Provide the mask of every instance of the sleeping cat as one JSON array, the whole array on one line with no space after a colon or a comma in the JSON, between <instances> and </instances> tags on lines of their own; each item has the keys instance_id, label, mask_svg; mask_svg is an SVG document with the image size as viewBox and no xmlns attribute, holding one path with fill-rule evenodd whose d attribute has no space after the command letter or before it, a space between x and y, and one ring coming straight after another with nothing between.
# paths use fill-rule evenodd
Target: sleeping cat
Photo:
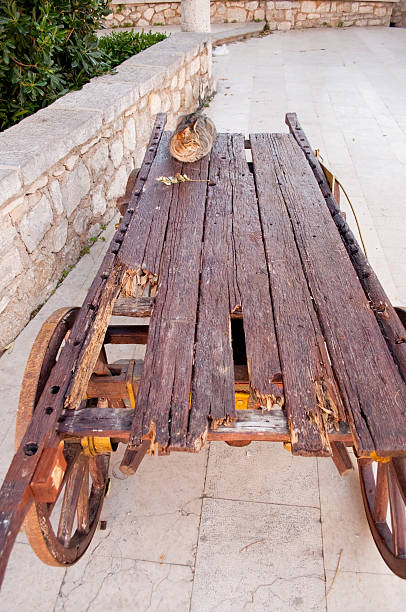
<instances>
[{"instance_id":1,"label":"sleeping cat","mask_svg":"<svg viewBox=\"0 0 406 612\"><path fill-rule=\"evenodd\" d=\"M210 152L216 137L216 129L214 123L207 116L196 113L191 114L180 117L176 128L171 138L169 147L171 155L176 159L182 162L193 162L199 160Z\"/></svg>"}]
</instances>

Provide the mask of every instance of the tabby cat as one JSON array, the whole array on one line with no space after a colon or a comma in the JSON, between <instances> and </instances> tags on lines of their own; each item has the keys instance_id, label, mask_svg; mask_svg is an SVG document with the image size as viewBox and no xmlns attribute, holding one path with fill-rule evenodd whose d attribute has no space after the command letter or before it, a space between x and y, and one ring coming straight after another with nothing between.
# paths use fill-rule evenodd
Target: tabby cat
<instances>
[{"instance_id":1,"label":"tabby cat","mask_svg":"<svg viewBox=\"0 0 406 612\"><path fill-rule=\"evenodd\" d=\"M193 162L199 160L210 152L216 137L216 129L214 123L207 116L196 113L191 114L180 117L176 128L171 138L169 147L171 155L176 159L182 162Z\"/></svg>"}]
</instances>

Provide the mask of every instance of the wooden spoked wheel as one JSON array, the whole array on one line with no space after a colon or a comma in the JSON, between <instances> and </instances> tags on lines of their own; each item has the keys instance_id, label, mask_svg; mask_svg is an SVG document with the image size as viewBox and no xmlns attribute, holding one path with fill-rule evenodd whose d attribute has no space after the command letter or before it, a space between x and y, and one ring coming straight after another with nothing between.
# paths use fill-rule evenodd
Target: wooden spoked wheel
<instances>
[{"instance_id":1,"label":"wooden spoked wheel","mask_svg":"<svg viewBox=\"0 0 406 612\"><path fill-rule=\"evenodd\" d=\"M362 495L368 522L375 542L380 553L386 563L393 572L400 577L406 579L406 458L400 457L392 457L375 462L368 458L359 458L358 462Z\"/></svg>"},{"instance_id":2,"label":"wooden spoked wheel","mask_svg":"<svg viewBox=\"0 0 406 612\"><path fill-rule=\"evenodd\" d=\"M81 557L89 545L97 525L105 494L108 473L109 455L101 455L90 457L85 455L79 441L64 442L63 452L67 465L58 499L55 503L34 502L25 518L24 525L27 537L35 553L46 564L56 566L64 566L73 564ZM32 347L22 382L16 425L16 446L18 446L32 417L35 407L51 371L57 360L78 313L79 308L62 308L53 313L43 325Z\"/></svg>"}]
</instances>

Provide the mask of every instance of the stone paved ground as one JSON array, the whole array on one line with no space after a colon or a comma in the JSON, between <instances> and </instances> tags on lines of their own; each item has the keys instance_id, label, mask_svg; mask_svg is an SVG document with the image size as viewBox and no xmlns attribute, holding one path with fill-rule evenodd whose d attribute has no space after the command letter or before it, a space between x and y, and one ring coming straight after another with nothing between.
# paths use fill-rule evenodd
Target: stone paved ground
<instances>
[{"instance_id":1,"label":"stone paved ground","mask_svg":"<svg viewBox=\"0 0 406 612\"><path fill-rule=\"evenodd\" d=\"M105 503L102 518L108 521L106 531L98 531L86 557L67 571L42 565L32 553L22 533L14 549L0 598L0 609L14 612L27 610L79 612L98 608L104 611L234 612L289 611L368 612L373 609L404 610L406 583L393 576L381 560L371 540L363 513L356 472L340 479L329 459L294 458L279 445L255 443L240 449L214 443L198 456L175 454L165 458L146 458L135 477L127 479L118 471L119 455L112 460L112 491ZM406 73L404 58L406 51L406 29L355 29L295 31L231 45L227 55L215 58L215 72L219 80L219 92L209 109L220 131L283 131L285 111L296 111L313 145L319 147L350 193L357 210L370 258L393 301L406 304L406 281L404 184L406 177ZM0 359L0 385L3 393L0 421L0 479L4 475L12 453L16 398L29 348L44 319L59 306L81 303L114 228L110 226L106 232L107 243L98 242L16 340L14 350ZM340 568L327 598L341 552Z\"/></svg>"}]
</instances>

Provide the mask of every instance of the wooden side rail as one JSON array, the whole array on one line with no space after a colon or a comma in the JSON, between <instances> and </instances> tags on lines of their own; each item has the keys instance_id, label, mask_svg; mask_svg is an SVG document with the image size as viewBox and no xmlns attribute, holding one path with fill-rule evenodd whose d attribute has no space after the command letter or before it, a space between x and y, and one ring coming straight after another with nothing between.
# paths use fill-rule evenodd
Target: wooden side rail
<instances>
[{"instance_id":1,"label":"wooden side rail","mask_svg":"<svg viewBox=\"0 0 406 612\"><path fill-rule=\"evenodd\" d=\"M343 242L362 286L371 303L371 307L374 312L388 346L404 380L406 381L406 346L405 331L402 324L381 284L359 245L353 233L346 222L334 197L321 167L298 120L296 113L287 113L285 119L291 133L302 150L315 176L330 212L339 231Z\"/></svg>"}]
</instances>

